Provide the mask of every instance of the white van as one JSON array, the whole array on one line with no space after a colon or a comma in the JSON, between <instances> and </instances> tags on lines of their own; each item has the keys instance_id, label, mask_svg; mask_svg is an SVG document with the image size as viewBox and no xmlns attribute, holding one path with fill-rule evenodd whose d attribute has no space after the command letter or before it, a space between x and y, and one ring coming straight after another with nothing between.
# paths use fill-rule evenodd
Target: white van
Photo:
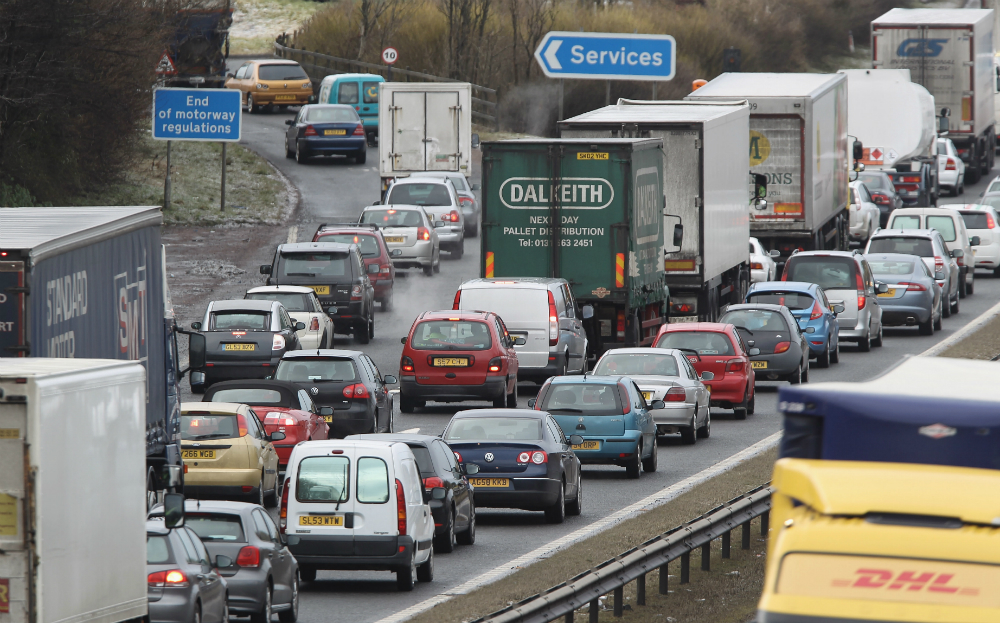
<instances>
[{"instance_id":1,"label":"white van","mask_svg":"<svg viewBox=\"0 0 1000 623\"><path fill-rule=\"evenodd\" d=\"M325 440L299 443L293 450L287 468L280 513L280 528L287 538L288 547L298 561L301 581L314 582L318 570L384 570L396 573L398 590L411 591L415 580L430 582L433 578L433 538L435 526L427 501L444 498L445 490L439 487L425 491L413 453L407 444L399 442Z\"/></svg>"},{"instance_id":2,"label":"white van","mask_svg":"<svg viewBox=\"0 0 1000 623\"><path fill-rule=\"evenodd\" d=\"M568 282L560 278L522 278L472 279L461 284L454 300L453 310L490 311L500 316L512 337L523 337L527 343L515 347L519 363L518 380L533 380L540 383L550 377L571 374L581 374L586 370L587 338L583 323L585 311L578 308ZM592 315L592 310L587 306L586 312Z\"/></svg>"},{"instance_id":3,"label":"white van","mask_svg":"<svg viewBox=\"0 0 1000 623\"><path fill-rule=\"evenodd\" d=\"M890 215L887 229L935 229L941 234L952 257L956 259L960 270L959 293L962 298L974 292L975 257L972 247L979 244L979 237L975 236L975 242L970 238L963 218L957 210L964 205L944 205L937 207L926 207L904 208L894 210Z\"/></svg>"}]
</instances>

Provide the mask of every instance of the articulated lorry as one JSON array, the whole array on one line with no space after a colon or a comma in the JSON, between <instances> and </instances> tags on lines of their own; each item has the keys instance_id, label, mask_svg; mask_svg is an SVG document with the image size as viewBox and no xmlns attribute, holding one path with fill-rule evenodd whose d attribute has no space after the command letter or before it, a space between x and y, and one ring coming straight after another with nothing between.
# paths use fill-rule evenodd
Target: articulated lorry
<instances>
[{"instance_id":1,"label":"articulated lorry","mask_svg":"<svg viewBox=\"0 0 1000 623\"><path fill-rule=\"evenodd\" d=\"M748 157L751 172L767 176L767 202L750 209L750 234L759 239L765 248L776 249L780 252L779 266L796 250L844 250L848 249L849 207L849 160L847 132L847 81L845 76L837 74L724 73L686 97L685 101L718 101L747 100L750 108Z\"/></svg>"},{"instance_id":2,"label":"articulated lorry","mask_svg":"<svg viewBox=\"0 0 1000 623\"><path fill-rule=\"evenodd\" d=\"M39 357L115 359L139 362L146 369L145 392L145 469L142 475L150 493L150 505L166 486L168 469L181 469L179 417L179 382L183 373L178 367L177 327L167 289L164 248L159 237L162 217L159 207L53 207L49 208L0 208L0 357ZM192 342L204 339L200 336L191 335Z\"/></svg>"},{"instance_id":3,"label":"articulated lorry","mask_svg":"<svg viewBox=\"0 0 1000 623\"><path fill-rule=\"evenodd\" d=\"M0 614L5 623L116 623L120 621L142 622L147 614L144 449L146 433L147 377L144 367L133 361L82 359L0 359Z\"/></svg>"},{"instance_id":4,"label":"articulated lorry","mask_svg":"<svg viewBox=\"0 0 1000 623\"><path fill-rule=\"evenodd\" d=\"M618 104L606 107L559 122L561 136L565 138L660 138L663 142L664 202L663 216L665 237L662 257L670 299L670 322L695 321L715 321L723 305L742 302L749 286L749 215L754 197L749 188L749 106L745 101L727 102L684 102L619 100Z\"/></svg>"},{"instance_id":5,"label":"articulated lorry","mask_svg":"<svg viewBox=\"0 0 1000 623\"><path fill-rule=\"evenodd\" d=\"M481 277L495 279L507 277L557 277L567 279L582 310L591 360L610 348L651 344L660 326L667 320L669 295L663 269L663 160L661 139L525 139L483 143L483 195Z\"/></svg>"},{"instance_id":6,"label":"articulated lorry","mask_svg":"<svg viewBox=\"0 0 1000 623\"><path fill-rule=\"evenodd\" d=\"M966 165L965 183L974 184L984 175L988 175L994 163L996 144L994 100L995 81L993 40L994 20L993 9L894 9L871 22L873 66L878 69L908 69L912 81L924 86L933 96L938 110L947 109L949 116L948 136L954 143Z\"/></svg>"},{"instance_id":7,"label":"articulated lorry","mask_svg":"<svg viewBox=\"0 0 1000 623\"><path fill-rule=\"evenodd\" d=\"M233 19L231 0L187 0L172 16L167 18L167 27L169 35L164 53L160 58L156 70L165 87L223 88L226 79L227 67L226 63L229 55L229 32Z\"/></svg>"}]
</instances>

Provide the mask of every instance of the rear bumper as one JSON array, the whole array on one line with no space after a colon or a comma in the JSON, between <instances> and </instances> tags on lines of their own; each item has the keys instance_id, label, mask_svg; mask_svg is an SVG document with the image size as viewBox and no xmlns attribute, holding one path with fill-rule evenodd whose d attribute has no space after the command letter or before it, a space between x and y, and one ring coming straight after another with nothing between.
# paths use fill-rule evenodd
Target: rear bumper
<instances>
[{"instance_id":1,"label":"rear bumper","mask_svg":"<svg viewBox=\"0 0 1000 623\"><path fill-rule=\"evenodd\" d=\"M623 466L634 461L634 456L638 449L639 433L635 431L635 436L628 436L631 431L627 431L625 436L609 438L583 435L585 441L597 440L601 442L600 450L576 450L575 453L582 464L610 464ZM629 455L621 458L620 454Z\"/></svg>"},{"instance_id":2,"label":"rear bumper","mask_svg":"<svg viewBox=\"0 0 1000 623\"><path fill-rule=\"evenodd\" d=\"M444 245L456 245L460 243L464 240L464 225L450 225L436 229L440 243Z\"/></svg>"},{"instance_id":3,"label":"rear bumper","mask_svg":"<svg viewBox=\"0 0 1000 623\"><path fill-rule=\"evenodd\" d=\"M480 385L436 385L418 384L412 376L400 380L400 396L408 399L446 401L481 400L492 400L506 393L506 377L487 377L485 382Z\"/></svg>"},{"instance_id":4,"label":"rear bumper","mask_svg":"<svg viewBox=\"0 0 1000 623\"><path fill-rule=\"evenodd\" d=\"M184 476L186 493L192 489L198 490L218 488L221 492L230 489L238 490L245 486L257 487L260 481L261 475L261 469L227 469L199 468L195 466L198 461L188 460L189 470ZM244 452L242 447L236 446L231 451ZM240 495L246 495L242 491L238 491Z\"/></svg>"},{"instance_id":5,"label":"rear bumper","mask_svg":"<svg viewBox=\"0 0 1000 623\"><path fill-rule=\"evenodd\" d=\"M324 334L320 331L302 331L298 336L302 350L309 350L318 349L323 347L322 339Z\"/></svg>"},{"instance_id":6,"label":"rear bumper","mask_svg":"<svg viewBox=\"0 0 1000 623\"><path fill-rule=\"evenodd\" d=\"M433 261L433 245L431 241L420 241L411 246L388 246L390 252L399 250L403 253L392 258L392 263L398 268L422 267L432 265Z\"/></svg>"},{"instance_id":7,"label":"rear bumper","mask_svg":"<svg viewBox=\"0 0 1000 623\"><path fill-rule=\"evenodd\" d=\"M211 499L228 500L241 500L245 498L255 499L258 494L258 489L259 475L258 482L254 483L252 490L248 492L244 492L241 486L225 486L221 485L205 486L195 486L185 483L184 494L189 499L202 499L207 500Z\"/></svg>"},{"instance_id":8,"label":"rear bumper","mask_svg":"<svg viewBox=\"0 0 1000 623\"><path fill-rule=\"evenodd\" d=\"M312 94L312 90L295 93L281 93L269 92L269 90L263 90L261 91L253 91L254 102L258 105L270 104L283 105L293 105L298 106L308 104ZM290 99L278 99L278 97L290 97Z\"/></svg>"},{"instance_id":9,"label":"rear bumper","mask_svg":"<svg viewBox=\"0 0 1000 623\"><path fill-rule=\"evenodd\" d=\"M542 510L555 504L559 497L562 481L548 478L511 478L511 487L504 489L489 489L479 488L474 490L474 499L476 507L505 508L511 508L525 510Z\"/></svg>"},{"instance_id":10,"label":"rear bumper","mask_svg":"<svg viewBox=\"0 0 1000 623\"><path fill-rule=\"evenodd\" d=\"M562 371L564 364L568 367L568 363L566 353L562 352L550 352L548 355L548 363L542 367L528 367L519 363L518 374L518 380L534 380L543 381L558 374Z\"/></svg>"},{"instance_id":11,"label":"rear bumper","mask_svg":"<svg viewBox=\"0 0 1000 623\"><path fill-rule=\"evenodd\" d=\"M423 551L431 546L431 540L416 545L411 536L367 536L363 537L287 534L288 547L302 568L333 570L387 570L392 571L409 565L416 546Z\"/></svg>"},{"instance_id":12,"label":"rear bumper","mask_svg":"<svg viewBox=\"0 0 1000 623\"><path fill-rule=\"evenodd\" d=\"M668 432L677 432L672 430L661 430L662 428L671 427L671 428L689 426L694 416L696 407L695 403L668 403L663 409L651 410L650 413L660 433L665 434Z\"/></svg>"},{"instance_id":13,"label":"rear bumper","mask_svg":"<svg viewBox=\"0 0 1000 623\"><path fill-rule=\"evenodd\" d=\"M355 154L362 151L367 151L367 140L365 136L358 137L338 138L302 138L298 139L300 148L306 153L310 155L349 154Z\"/></svg>"},{"instance_id":14,"label":"rear bumper","mask_svg":"<svg viewBox=\"0 0 1000 623\"><path fill-rule=\"evenodd\" d=\"M883 325L888 326L892 326L911 325L925 322L931 317L932 313L930 305L926 308L921 306L905 306L883 305L882 318Z\"/></svg>"},{"instance_id":15,"label":"rear bumper","mask_svg":"<svg viewBox=\"0 0 1000 623\"><path fill-rule=\"evenodd\" d=\"M721 379L717 378L704 383L711 386L709 398L711 406L719 406L723 403L741 402L748 383L747 378L742 376L737 376L733 373L724 375Z\"/></svg>"},{"instance_id":16,"label":"rear bumper","mask_svg":"<svg viewBox=\"0 0 1000 623\"><path fill-rule=\"evenodd\" d=\"M351 401L351 406L346 409L335 409L331 420L328 424L329 428L328 438L342 438L348 435L374 432L375 424L374 410L370 410L372 405L366 400Z\"/></svg>"},{"instance_id":17,"label":"rear bumper","mask_svg":"<svg viewBox=\"0 0 1000 623\"><path fill-rule=\"evenodd\" d=\"M776 376L781 377L794 373L801 364L801 354L790 350L780 354L765 355L754 357L751 361L767 361L767 368L762 369L758 368L754 370L756 381L769 380L781 380L781 378L771 378Z\"/></svg>"},{"instance_id":18,"label":"rear bumper","mask_svg":"<svg viewBox=\"0 0 1000 623\"><path fill-rule=\"evenodd\" d=\"M373 284L375 299L378 300L387 298L391 296L393 291L393 281L388 279L383 281L381 280Z\"/></svg>"},{"instance_id":19,"label":"rear bumper","mask_svg":"<svg viewBox=\"0 0 1000 623\"><path fill-rule=\"evenodd\" d=\"M769 612L762 610L757 610L756 623L887 623L888 619L861 619L837 617L827 617ZM919 623L916 621L909 622L900 620L894 618L892 623Z\"/></svg>"},{"instance_id":20,"label":"rear bumper","mask_svg":"<svg viewBox=\"0 0 1000 623\"><path fill-rule=\"evenodd\" d=\"M186 623L194 619L195 600L191 598L191 588L172 588L170 589L150 589L148 593L148 622L153 623Z\"/></svg>"},{"instance_id":21,"label":"rear bumper","mask_svg":"<svg viewBox=\"0 0 1000 623\"><path fill-rule=\"evenodd\" d=\"M253 379L262 379L273 374L277 365L281 358L280 354L276 356L272 356L269 360L260 360L252 362L206 362L210 365L197 371L205 374L205 387L216 382L230 380Z\"/></svg>"},{"instance_id":22,"label":"rear bumper","mask_svg":"<svg viewBox=\"0 0 1000 623\"><path fill-rule=\"evenodd\" d=\"M1000 245L993 245L985 246L982 245L973 247L975 259L975 266L978 268L994 269L1000 266Z\"/></svg>"}]
</instances>

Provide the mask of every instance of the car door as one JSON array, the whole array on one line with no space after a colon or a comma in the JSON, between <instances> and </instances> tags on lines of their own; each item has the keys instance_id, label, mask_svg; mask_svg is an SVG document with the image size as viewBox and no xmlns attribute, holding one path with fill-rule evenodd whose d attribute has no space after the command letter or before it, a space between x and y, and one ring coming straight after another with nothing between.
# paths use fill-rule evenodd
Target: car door
<instances>
[{"instance_id":1,"label":"car door","mask_svg":"<svg viewBox=\"0 0 1000 623\"><path fill-rule=\"evenodd\" d=\"M314 313L318 314L321 326L321 335L324 331L328 336L328 344L322 344L321 348L333 348L334 336L334 328L332 320L324 311L317 295L313 292L308 295L314 310Z\"/></svg>"},{"instance_id":2,"label":"car door","mask_svg":"<svg viewBox=\"0 0 1000 623\"><path fill-rule=\"evenodd\" d=\"M190 529L186 527L176 529L188 556L188 562L199 567L199 573L192 579L198 583L200 597L202 605L202 622L207 623L229 623L223 620L223 616L226 610L226 585L216 569L206 548L198 536Z\"/></svg>"},{"instance_id":3,"label":"car door","mask_svg":"<svg viewBox=\"0 0 1000 623\"><path fill-rule=\"evenodd\" d=\"M267 513L260 509L253 509L252 514L257 535L261 542L261 557L264 558L266 548L272 569L273 589L272 604L284 604L290 602L292 597L292 581L294 573L294 558L280 538L279 531Z\"/></svg>"},{"instance_id":4,"label":"car door","mask_svg":"<svg viewBox=\"0 0 1000 623\"><path fill-rule=\"evenodd\" d=\"M649 450L651 456L653 446L656 442L655 434L656 430L650 412L649 407L644 398L641 391L632 379L628 379L627 386L632 400L633 408L637 409L638 416L637 421L643 440L643 447Z\"/></svg>"},{"instance_id":5,"label":"car door","mask_svg":"<svg viewBox=\"0 0 1000 623\"><path fill-rule=\"evenodd\" d=\"M814 294L818 299L822 309L823 307L825 328L829 337L828 340L834 349L839 342L839 324L837 323L836 314L832 309L832 305L827 298L825 293L822 288L817 287Z\"/></svg>"},{"instance_id":6,"label":"car door","mask_svg":"<svg viewBox=\"0 0 1000 623\"><path fill-rule=\"evenodd\" d=\"M869 311L869 324L873 337L882 329L882 310L877 297L877 291L873 274L867 261L858 255L858 260L863 277L865 288L865 294Z\"/></svg>"},{"instance_id":7,"label":"car door","mask_svg":"<svg viewBox=\"0 0 1000 623\"><path fill-rule=\"evenodd\" d=\"M550 458L556 453L559 457L567 488L566 494L567 498L575 498L579 484L579 467L576 458L564 432L555 420L550 416L545 419L546 428L550 444L554 444L554 448L558 448L558 451L549 454Z\"/></svg>"},{"instance_id":8,"label":"car door","mask_svg":"<svg viewBox=\"0 0 1000 623\"><path fill-rule=\"evenodd\" d=\"M277 476L278 459L276 451L256 413L252 409L248 409L248 435L253 435L252 447L256 449L259 458L257 462L263 472L263 482L265 491L272 491L275 487ZM254 462L251 456L251 465Z\"/></svg>"},{"instance_id":9,"label":"car door","mask_svg":"<svg viewBox=\"0 0 1000 623\"><path fill-rule=\"evenodd\" d=\"M367 369L372 380L373 394L375 398L377 408L380 414L380 418L385 421L375 423L377 427L387 429L390 414L388 400L388 389L384 383L382 377L373 360L366 355L362 355L360 359L362 363Z\"/></svg>"},{"instance_id":10,"label":"car door","mask_svg":"<svg viewBox=\"0 0 1000 623\"><path fill-rule=\"evenodd\" d=\"M304 389L299 389L296 394L300 410L308 414L309 418L306 428L308 440L325 438L325 436L321 437L316 434L321 427L319 422L323 421L323 417L318 415L318 410L312 400Z\"/></svg>"},{"instance_id":11,"label":"car door","mask_svg":"<svg viewBox=\"0 0 1000 623\"><path fill-rule=\"evenodd\" d=\"M472 492L466 477L462 474L461 469L454 454L445 442L440 440L432 440L431 445L431 450L435 465L440 464L447 477L445 480L446 484L452 491L452 498L455 505L456 523L456 528L463 528L467 527L472 515Z\"/></svg>"},{"instance_id":12,"label":"car door","mask_svg":"<svg viewBox=\"0 0 1000 623\"><path fill-rule=\"evenodd\" d=\"M507 357L510 375L516 381L517 374L519 370L519 360L514 345L514 341L502 319L498 316L493 316L495 317L501 339L500 343L504 349Z\"/></svg>"},{"instance_id":13,"label":"car door","mask_svg":"<svg viewBox=\"0 0 1000 623\"><path fill-rule=\"evenodd\" d=\"M281 307L281 312L280 314L282 331L284 332L285 337L293 346L287 350L297 350L301 349L301 343L298 336L298 333L295 327L296 322L290 317L284 307Z\"/></svg>"}]
</instances>

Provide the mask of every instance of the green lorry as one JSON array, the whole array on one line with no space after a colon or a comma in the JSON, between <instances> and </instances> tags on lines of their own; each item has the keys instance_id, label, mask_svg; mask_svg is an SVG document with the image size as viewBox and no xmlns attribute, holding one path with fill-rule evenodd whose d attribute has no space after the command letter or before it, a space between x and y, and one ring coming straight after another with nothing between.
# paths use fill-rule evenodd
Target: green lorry
<instances>
[{"instance_id":1,"label":"green lorry","mask_svg":"<svg viewBox=\"0 0 1000 623\"><path fill-rule=\"evenodd\" d=\"M481 274L483 278L526 277L559 277L567 280L579 305L588 337L588 355L592 359L610 348L651 344L660 326L666 322L669 299L663 267L663 162L662 139L521 139L482 143L483 196Z\"/></svg>"}]
</instances>

